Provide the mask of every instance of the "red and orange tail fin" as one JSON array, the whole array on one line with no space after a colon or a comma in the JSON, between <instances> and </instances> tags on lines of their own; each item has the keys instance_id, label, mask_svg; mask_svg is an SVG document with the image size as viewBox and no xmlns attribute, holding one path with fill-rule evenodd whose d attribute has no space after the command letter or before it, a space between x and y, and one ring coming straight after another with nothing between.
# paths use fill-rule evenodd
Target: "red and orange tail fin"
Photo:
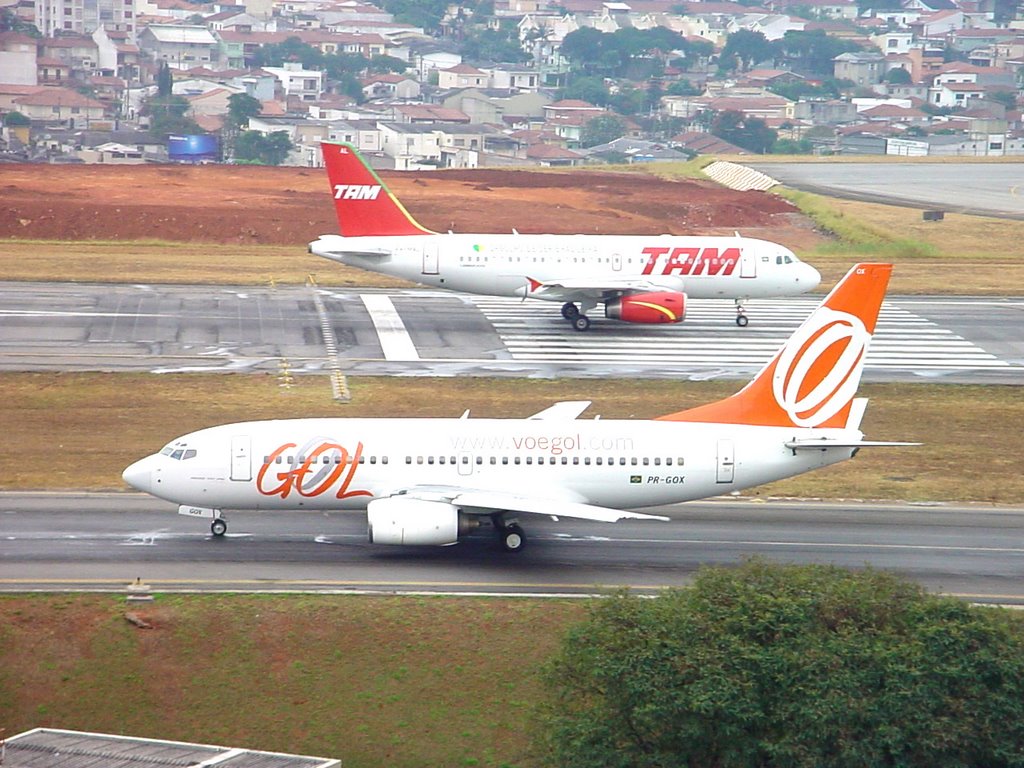
<instances>
[{"instance_id":1,"label":"red and orange tail fin","mask_svg":"<svg viewBox=\"0 0 1024 768\"><path fill-rule=\"evenodd\" d=\"M418 224L359 154L355 147L346 143L334 143L322 142L321 147L339 222L340 231L343 236L374 236L435 234Z\"/></svg>"},{"instance_id":2,"label":"red and orange tail fin","mask_svg":"<svg viewBox=\"0 0 1024 768\"><path fill-rule=\"evenodd\" d=\"M710 404L663 416L659 420L801 427L844 427L848 422L851 406L859 384L865 358L892 269L892 264L856 264L749 384L733 396Z\"/></svg>"}]
</instances>

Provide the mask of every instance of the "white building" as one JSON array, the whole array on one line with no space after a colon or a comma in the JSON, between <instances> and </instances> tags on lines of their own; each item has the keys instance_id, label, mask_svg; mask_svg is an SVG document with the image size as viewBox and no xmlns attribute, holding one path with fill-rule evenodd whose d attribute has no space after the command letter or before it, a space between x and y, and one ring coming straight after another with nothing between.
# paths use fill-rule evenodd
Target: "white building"
<instances>
[{"instance_id":1,"label":"white building","mask_svg":"<svg viewBox=\"0 0 1024 768\"><path fill-rule=\"evenodd\" d=\"M139 33L139 46L156 60L166 62L173 69L190 69L201 65L215 70L219 61L218 42L206 27L184 25L158 24L151 24Z\"/></svg>"},{"instance_id":2,"label":"white building","mask_svg":"<svg viewBox=\"0 0 1024 768\"><path fill-rule=\"evenodd\" d=\"M323 79L324 73L320 71L303 69L301 64L297 62L286 62L283 67L262 67L262 70L274 76L280 84L284 97L297 96L301 101L310 102L315 101L320 98L323 90Z\"/></svg>"},{"instance_id":3,"label":"white building","mask_svg":"<svg viewBox=\"0 0 1024 768\"><path fill-rule=\"evenodd\" d=\"M35 0L35 26L45 37L53 37L59 34L74 33L81 35L90 35L101 25L112 31L123 31L128 33L131 40L135 39L136 32L135 17L135 0Z\"/></svg>"}]
</instances>

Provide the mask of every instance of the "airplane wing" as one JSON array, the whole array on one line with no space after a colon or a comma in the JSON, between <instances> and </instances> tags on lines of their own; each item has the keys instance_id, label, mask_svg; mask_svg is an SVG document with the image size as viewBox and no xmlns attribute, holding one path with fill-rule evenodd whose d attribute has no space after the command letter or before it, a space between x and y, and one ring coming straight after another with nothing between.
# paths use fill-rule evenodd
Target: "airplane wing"
<instances>
[{"instance_id":1,"label":"airplane wing","mask_svg":"<svg viewBox=\"0 0 1024 768\"><path fill-rule=\"evenodd\" d=\"M684 281L680 276L667 275L644 277L617 277L613 275L605 275L595 279L572 278L564 280L551 280L542 282L527 278L530 288L529 297L557 301L580 301L585 299L600 301L626 294L665 291L684 292Z\"/></svg>"},{"instance_id":2,"label":"airplane wing","mask_svg":"<svg viewBox=\"0 0 1024 768\"><path fill-rule=\"evenodd\" d=\"M421 499L425 501L444 501L459 506L466 514L487 515L497 512L514 512L543 515L556 519L562 517L607 522L613 522L623 519L637 519L667 521L667 517L615 509L566 500L523 495L502 491L478 490L439 486L416 486L400 493L402 497Z\"/></svg>"},{"instance_id":3,"label":"airplane wing","mask_svg":"<svg viewBox=\"0 0 1024 768\"><path fill-rule=\"evenodd\" d=\"M527 418L529 420L570 421L577 419L581 413L589 407L592 401L565 401L557 402L545 409Z\"/></svg>"}]
</instances>

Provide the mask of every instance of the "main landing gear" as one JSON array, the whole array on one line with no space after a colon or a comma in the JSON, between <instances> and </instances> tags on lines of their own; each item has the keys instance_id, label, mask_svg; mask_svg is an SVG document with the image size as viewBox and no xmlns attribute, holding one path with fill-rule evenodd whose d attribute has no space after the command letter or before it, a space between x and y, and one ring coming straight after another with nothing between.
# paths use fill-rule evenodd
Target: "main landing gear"
<instances>
[{"instance_id":1,"label":"main landing gear","mask_svg":"<svg viewBox=\"0 0 1024 768\"><path fill-rule=\"evenodd\" d=\"M583 332L588 330L590 326L590 322L584 313L586 309L582 309L572 302L568 302L562 305L561 311L563 318L569 321L573 328L578 331Z\"/></svg>"},{"instance_id":2,"label":"main landing gear","mask_svg":"<svg viewBox=\"0 0 1024 768\"><path fill-rule=\"evenodd\" d=\"M493 522L498 538L499 545L506 552L518 552L522 551L526 544L527 540L526 534L516 520L507 520L500 515L493 516Z\"/></svg>"},{"instance_id":3,"label":"main landing gear","mask_svg":"<svg viewBox=\"0 0 1024 768\"><path fill-rule=\"evenodd\" d=\"M745 314L742 299L736 299L735 302L737 315L735 321L738 327L747 327L749 320Z\"/></svg>"},{"instance_id":4,"label":"main landing gear","mask_svg":"<svg viewBox=\"0 0 1024 768\"><path fill-rule=\"evenodd\" d=\"M211 523L211 532L213 536L218 538L224 536L227 530L227 521L221 517L216 517Z\"/></svg>"}]
</instances>

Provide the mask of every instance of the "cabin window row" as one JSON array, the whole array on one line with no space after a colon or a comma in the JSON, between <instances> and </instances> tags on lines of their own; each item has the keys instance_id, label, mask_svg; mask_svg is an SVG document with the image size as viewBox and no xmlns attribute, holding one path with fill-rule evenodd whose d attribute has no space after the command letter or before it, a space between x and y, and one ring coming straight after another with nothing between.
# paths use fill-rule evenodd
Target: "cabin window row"
<instances>
[{"instance_id":1,"label":"cabin window row","mask_svg":"<svg viewBox=\"0 0 1024 768\"><path fill-rule=\"evenodd\" d=\"M366 456L360 455L357 463L352 455L341 456L339 453L335 455L323 455L314 460L313 464L335 465L356 463L363 464L375 464L379 463L385 465L389 463L388 457ZM265 456L263 462L265 464L280 464L284 463L291 464L304 464L307 458L303 456L296 457L292 456L284 457L279 455L275 457Z\"/></svg>"},{"instance_id":2,"label":"cabin window row","mask_svg":"<svg viewBox=\"0 0 1024 768\"><path fill-rule=\"evenodd\" d=\"M491 465L558 465L635 466L684 466L683 457L572 457L563 456L559 457L549 456L504 457L490 456L487 461ZM455 456L405 456L405 464L430 465L460 464L467 465L471 463L469 456L462 456L460 460ZM485 465L485 457L475 456L473 462L477 465Z\"/></svg>"}]
</instances>

